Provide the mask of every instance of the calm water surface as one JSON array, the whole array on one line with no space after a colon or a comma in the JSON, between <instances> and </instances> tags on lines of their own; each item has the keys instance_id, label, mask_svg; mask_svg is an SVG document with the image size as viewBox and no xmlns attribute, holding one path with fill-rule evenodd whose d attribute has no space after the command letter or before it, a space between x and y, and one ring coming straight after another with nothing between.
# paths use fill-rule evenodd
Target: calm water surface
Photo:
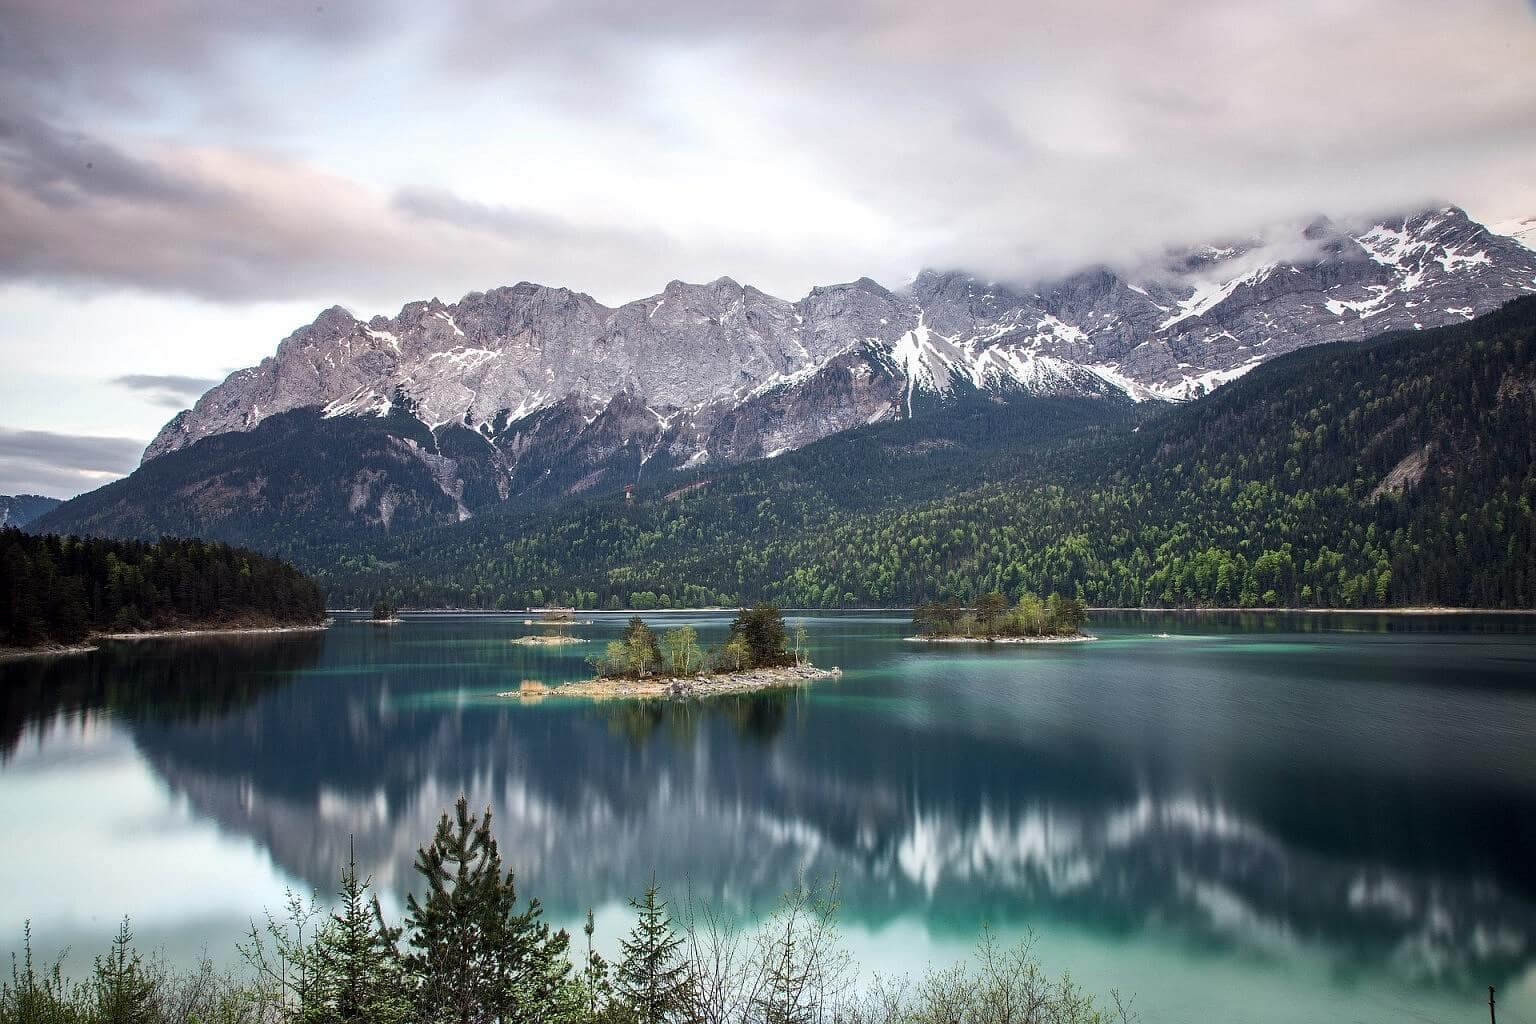
<instances>
[{"instance_id":1,"label":"calm water surface","mask_svg":"<svg viewBox=\"0 0 1536 1024\"><path fill-rule=\"evenodd\" d=\"M815 660L847 674L811 689L675 706L504 701L495 695L524 679L575 680L596 644L547 651L513 645L522 617L429 615L384 628L345 617L325 634L116 643L89 657L0 663L0 953L14 949L27 918L45 951L70 947L77 968L104 945L121 914L132 914L140 939L185 960L206 949L224 963L251 916L279 904L285 887L330 889L353 835L361 862L399 907L415 850L460 791L494 809L504 857L560 923L574 924L590 903L612 945L627 922L622 903L652 876L748 915L765 912L799 871L841 880L846 943L868 967L915 970L965 954L983 921L1008 933L1033 932L1044 960L1095 989L1133 992L1144 1021L1482 1021L1488 984L1500 987L1500 1020L1536 1023L1536 617L1098 615L1099 643L1036 649L924 648L905 642L905 618L879 615L810 616ZM650 615L657 624L692 621L710 641L724 636L726 616ZM580 633L602 642L622 629L622 616L600 616Z\"/></svg>"}]
</instances>

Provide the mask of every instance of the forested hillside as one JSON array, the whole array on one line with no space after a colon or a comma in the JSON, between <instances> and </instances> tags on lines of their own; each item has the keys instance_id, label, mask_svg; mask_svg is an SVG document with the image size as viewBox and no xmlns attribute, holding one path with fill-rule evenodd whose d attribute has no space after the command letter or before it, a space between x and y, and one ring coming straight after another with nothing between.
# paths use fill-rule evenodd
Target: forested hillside
<instances>
[{"instance_id":1,"label":"forested hillside","mask_svg":"<svg viewBox=\"0 0 1536 1024\"><path fill-rule=\"evenodd\" d=\"M226 626L266 626L316 624L324 618L324 596L312 581L286 562L224 545L196 540L166 539L156 543L28 535L14 529L0 530L0 646L25 647L77 643L94 632Z\"/></svg>"},{"instance_id":2,"label":"forested hillside","mask_svg":"<svg viewBox=\"0 0 1536 1024\"><path fill-rule=\"evenodd\" d=\"M59 499L32 494L0 495L0 527L11 526L24 529L30 522L61 504Z\"/></svg>"},{"instance_id":3,"label":"forested hillside","mask_svg":"<svg viewBox=\"0 0 1536 1024\"><path fill-rule=\"evenodd\" d=\"M637 607L772 600L788 606L900 605L985 592L1063 591L1095 604L1346 607L1431 604L1522 607L1536 606L1536 302L1535 297L1455 327L1304 350L1273 361L1203 400L1111 426L1095 425L1030 444L1027 430L989 451L942 437L917 438L879 429L835 437L771 461L638 493L632 506L614 499L520 520L492 517L369 546L302 553L341 603L385 596L407 605L514 606L543 601Z\"/></svg>"}]
</instances>

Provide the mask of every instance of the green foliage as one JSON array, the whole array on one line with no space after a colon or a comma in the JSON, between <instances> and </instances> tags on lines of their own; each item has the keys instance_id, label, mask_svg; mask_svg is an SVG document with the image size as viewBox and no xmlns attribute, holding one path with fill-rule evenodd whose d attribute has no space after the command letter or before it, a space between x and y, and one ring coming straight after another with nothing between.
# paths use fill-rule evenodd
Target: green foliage
<instances>
[{"instance_id":1,"label":"green foliage","mask_svg":"<svg viewBox=\"0 0 1536 1024\"><path fill-rule=\"evenodd\" d=\"M634 616L628 621L622 640L624 646L623 659L626 673L642 678L662 663L662 655L655 632L638 616Z\"/></svg>"},{"instance_id":2,"label":"green foliage","mask_svg":"<svg viewBox=\"0 0 1536 1024\"><path fill-rule=\"evenodd\" d=\"M566 932L552 931L542 919L542 907L536 898L519 911L513 872L503 874L489 809L481 816L470 815L465 797L456 802L453 821L443 813L432 842L418 851L415 868L427 886L425 897L407 896L410 953L405 956L406 967L417 980L415 1020L428 1024L510 1024L554 1021L568 1015L581 998L572 983Z\"/></svg>"},{"instance_id":3,"label":"green foliage","mask_svg":"<svg viewBox=\"0 0 1536 1024\"><path fill-rule=\"evenodd\" d=\"M787 645L786 627L779 608L769 603L759 603L749 609L741 609L729 628L733 640L739 639L747 651L746 667L773 667L788 664L790 660Z\"/></svg>"},{"instance_id":4,"label":"green foliage","mask_svg":"<svg viewBox=\"0 0 1536 1024\"><path fill-rule=\"evenodd\" d=\"M698 672L703 662L703 655L698 643L697 629L690 625L684 625L668 631L661 637L661 646L667 671L676 676L689 676Z\"/></svg>"},{"instance_id":5,"label":"green foliage","mask_svg":"<svg viewBox=\"0 0 1536 1024\"><path fill-rule=\"evenodd\" d=\"M894 606L1051 592L1107 606L1536 606L1536 297L1462 325L1306 349L1275 359L1200 401L1092 420L1059 412L1052 428L1028 434L1040 413L1026 401L955 415L996 434L972 437L941 415L854 431L763 463L670 478L630 504L598 499L549 515L487 516L428 534L307 551L302 557L338 595L374 593L387 586L421 604L518 605L536 585L565 598L589 592L602 607L667 596L672 606L769 601L788 607Z\"/></svg>"},{"instance_id":6,"label":"green foliage","mask_svg":"<svg viewBox=\"0 0 1536 1024\"><path fill-rule=\"evenodd\" d=\"M64 978L61 961L40 965L35 964L31 938L30 921L24 925L23 955L19 960L12 954L12 980L0 986L0 1024L85 1024L93 1008L92 993Z\"/></svg>"},{"instance_id":7,"label":"green foliage","mask_svg":"<svg viewBox=\"0 0 1536 1024\"><path fill-rule=\"evenodd\" d=\"M402 1024L410 1019L411 1003L398 950L399 929L386 925L376 893L370 893L371 880L359 878L354 850L341 877L337 908L317 935L314 952L318 982L315 1003L304 1019L313 1024Z\"/></svg>"},{"instance_id":8,"label":"green foliage","mask_svg":"<svg viewBox=\"0 0 1536 1024\"><path fill-rule=\"evenodd\" d=\"M583 928L586 943L584 958L580 973L581 994L587 1021L595 1022L613 1017L622 1019L622 1007L613 1003L614 990L610 965L594 947L595 924L593 910L589 906Z\"/></svg>"},{"instance_id":9,"label":"green foliage","mask_svg":"<svg viewBox=\"0 0 1536 1024\"><path fill-rule=\"evenodd\" d=\"M371 618L375 621L388 621L395 618L398 610L395 605L388 601L378 601L373 604L371 614Z\"/></svg>"},{"instance_id":10,"label":"green foliage","mask_svg":"<svg viewBox=\"0 0 1536 1024\"><path fill-rule=\"evenodd\" d=\"M217 543L168 537L155 543L24 534L12 528L0 530L0 647L79 643L92 632L221 625L264 626L320 623L324 616L324 596L311 580L283 561Z\"/></svg>"},{"instance_id":11,"label":"green foliage","mask_svg":"<svg viewBox=\"0 0 1536 1024\"><path fill-rule=\"evenodd\" d=\"M622 959L616 972L615 993L635 1024L665 1024L686 1019L691 981L688 965L681 955L682 937L676 933L654 878L642 898L629 901L639 917L622 946Z\"/></svg>"},{"instance_id":12,"label":"green foliage","mask_svg":"<svg viewBox=\"0 0 1536 1024\"><path fill-rule=\"evenodd\" d=\"M838 889L835 881L824 886L808 884L803 880L787 892L757 938L756 960L764 967L764 980L755 997L755 1008L764 1024L810 1024L826 1019L826 1008L839 1005L852 983L852 960L842 947L837 927Z\"/></svg>"},{"instance_id":13,"label":"green foliage","mask_svg":"<svg viewBox=\"0 0 1536 1024\"><path fill-rule=\"evenodd\" d=\"M126 917L113 939L109 952L94 961L95 1020L100 1024L152 1024L156 1017L154 1003L155 981L146 968L140 956L132 947L132 934Z\"/></svg>"},{"instance_id":14,"label":"green foliage","mask_svg":"<svg viewBox=\"0 0 1536 1024\"><path fill-rule=\"evenodd\" d=\"M934 637L958 636L984 638L1007 637L1058 637L1079 635L1087 619L1086 606L1081 600L1052 593L1045 601L1026 591L1011 608L1003 594L993 591L979 597L973 610L953 601L929 602L916 606L912 623L920 635Z\"/></svg>"}]
</instances>

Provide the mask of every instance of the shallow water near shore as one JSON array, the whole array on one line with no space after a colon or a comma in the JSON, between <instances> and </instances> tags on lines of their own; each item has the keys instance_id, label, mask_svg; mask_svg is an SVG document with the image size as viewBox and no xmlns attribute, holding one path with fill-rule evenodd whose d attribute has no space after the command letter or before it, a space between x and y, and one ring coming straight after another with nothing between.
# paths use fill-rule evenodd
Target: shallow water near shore
<instances>
[{"instance_id":1,"label":"shallow water near shore","mask_svg":"<svg viewBox=\"0 0 1536 1024\"><path fill-rule=\"evenodd\" d=\"M325 633L108 642L91 655L0 663L0 953L16 949L27 918L43 951L72 947L71 965L83 972L126 913L143 943L188 961L202 948L226 964L251 915L279 905L284 887L329 890L353 835L360 863L399 909L415 849L459 792L494 809L504 857L553 918L572 927L591 904L610 948L629 923L622 904L655 874L676 893L720 901L744 917L764 913L799 873L840 879L846 941L868 970L916 970L965 955L983 922L1010 936L1032 933L1042 960L1095 990L1131 992L1143 1021L1466 1021L1486 1019L1487 985L1498 985L1501 1019L1536 1021L1536 616L1095 613L1092 643L1032 646L915 645L904 614L807 615L815 664L842 667L843 677L799 689L680 702L526 702L496 697L528 678L551 684L584 678L593 644L540 649L507 642L534 631L518 615L414 615L386 630L344 615ZM723 637L730 613L646 614L656 626L692 622L707 644ZM602 642L619 634L626 616L598 614L572 632Z\"/></svg>"}]
</instances>

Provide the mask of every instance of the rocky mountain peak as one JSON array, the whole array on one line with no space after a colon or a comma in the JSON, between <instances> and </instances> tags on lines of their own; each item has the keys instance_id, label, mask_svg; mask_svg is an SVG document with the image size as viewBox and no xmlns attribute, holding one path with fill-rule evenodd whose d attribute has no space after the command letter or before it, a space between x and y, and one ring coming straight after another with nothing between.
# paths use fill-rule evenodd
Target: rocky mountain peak
<instances>
[{"instance_id":1,"label":"rocky mountain peak","mask_svg":"<svg viewBox=\"0 0 1536 1024\"><path fill-rule=\"evenodd\" d=\"M1276 355L1306 345L1465 319L1536 288L1536 255L1509 237L1492 234L1455 207L1435 207L1350 228L1319 215L1284 237L1244 238L1177 251L1147 273L1092 267L1023 287L983 281L967 273L928 268L894 292L867 278L815 288L793 303L723 277L701 284L672 280L661 293L609 309L582 292L527 282L468 294L456 303L408 302L397 316L360 320L334 306L284 340L272 358L223 382L168 425L145 453L149 459L213 434L251 429L267 417L307 406L330 416L378 416L404 407L431 429L462 424L492 439L528 436L535 417L560 409L570 430L655 432L649 459L694 462L768 454L880 417L909 414L917 390L946 394L958 388L1041 394L1114 394L1138 399L1192 399Z\"/></svg>"}]
</instances>

